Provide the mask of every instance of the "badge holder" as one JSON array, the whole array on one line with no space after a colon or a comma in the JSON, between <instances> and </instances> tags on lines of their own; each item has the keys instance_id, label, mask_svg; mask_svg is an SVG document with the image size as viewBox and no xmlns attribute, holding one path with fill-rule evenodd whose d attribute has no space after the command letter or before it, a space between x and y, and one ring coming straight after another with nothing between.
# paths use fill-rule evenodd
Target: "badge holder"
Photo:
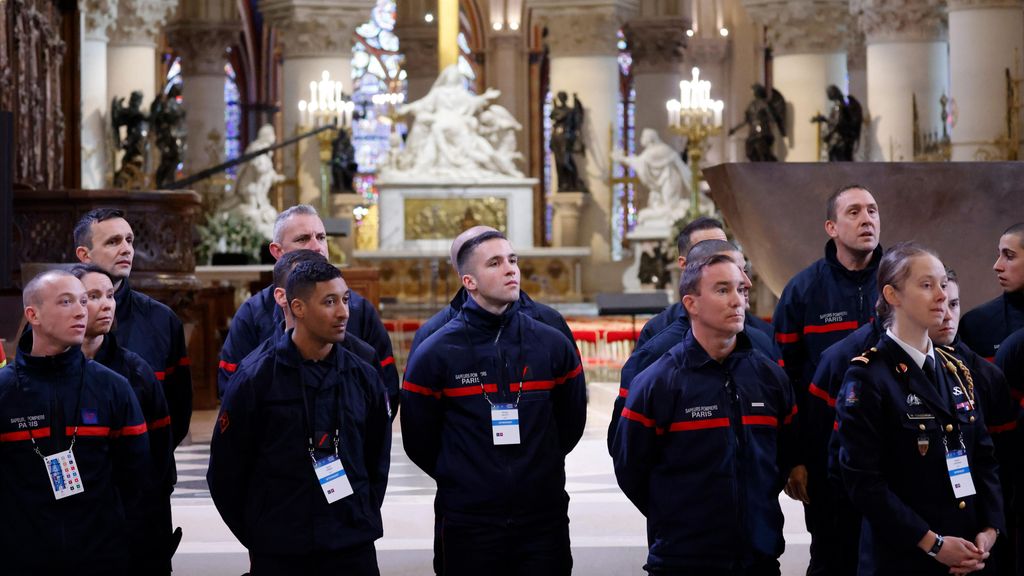
<instances>
[{"instance_id":1,"label":"badge holder","mask_svg":"<svg viewBox=\"0 0 1024 576\"><path fill-rule=\"evenodd\" d=\"M949 451L945 436L943 436L943 443L946 453L946 464L955 498L962 498L975 495L976 491L972 476L970 470L966 450L961 432L960 439L960 449Z\"/></svg>"},{"instance_id":2,"label":"badge holder","mask_svg":"<svg viewBox=\"0 0 1024 576\"><path fill-rule=\"evenodd\" d=\"M333 503L354 493L339 455L340 431L336 429L334 441L334 454L318 460L315 457L314 450L311 437L308 449L315 473L328 504Z\"/></svg>"},{"instance_id":3,"label":"badge holder","mask_svg":"<svg viewBox=\"0 0 1024 576\"><path fill-rule=\"evenodd\" d=\"M493 403L481 383L484 398L488 403L491 409L492 436L493 444L497 446L504 445L517 445L521 443L518 408L522 393L523 383L521 379L515 403Z\"/></svg>"},{"instance_id":4,"label":"badge holder","mask_svg":"<svg viewBox=\"0 0 1024 576\"><path fill-rule=\"evenodd\" d=\"M53 494L56 500L84 493L84 486L81 480L80 472L73 453L73 448L77 434L77 425L68 450L60 452L47 456L43 455L30 431L29 432L34 452L42 458Z\"/></svg>"}]
</instances>

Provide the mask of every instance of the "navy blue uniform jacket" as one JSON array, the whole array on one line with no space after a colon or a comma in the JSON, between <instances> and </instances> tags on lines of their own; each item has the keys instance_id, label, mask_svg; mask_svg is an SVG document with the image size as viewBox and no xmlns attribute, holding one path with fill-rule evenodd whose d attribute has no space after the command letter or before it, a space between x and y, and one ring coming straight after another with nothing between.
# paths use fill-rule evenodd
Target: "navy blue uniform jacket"
<instances>
[{"instance_id":1,"label":"navy blue uniform jacket","mask_svg":"<svg viewBox=\"0 0 1024 576\"><path fill-rule=\"evenodd\" d=\"M989 526L1004 531L1003 503L992 442L980 413L962 392L968 378L957 366L955 375L949 371L936 350L936 370L953 402L944 401L926 375L894 341L883 335L875 350L853 360L836 404L838 415L839 462L844 483L855 507L865 516L861 539L859 575L883 575L946 574L949 570L916 547L929 529L941 535L956 536L973 541L977 533ZM958 445L961 431L977 495L956 499L950 484L943 446L943 436L954 450Z\"/></svg>"},{"instance_id":2,"label":"navy blue uniform jacket","mask_svg":"<svg viewBox=\"0 0 1024 576\"><path fill-rule=\"evenodd\" d=\"M791 388L782 368L752 348L746 335L739 334L735 350L721 363L712 360L690 332L686 338L634 379L611 448L617 481L628 498L647 516L649 549L648 566L669 571L700 569L734 570L747 567L755 557L777 558L784 550L783 515L777 498L789 470L794 437L791 423L796 409Z\"/></svg>"},{"instance_id":3,"label":"navy blue uniform jacket","mask_svg":"<svg viewBox=\"0 0 1024 576\"><path fill-rule=\"evenodd\" d=\"M973 309L963 316L959 328L959 335L968 346L978 354L989 361L993 361L1001 343L1015 331L1024 328L1024 293L1005 293L994 299Z\"/></svg>"},{"instance_id":4,"label":"navy blue uniform jacket","mask_svg":"<svg viewBox=\"0 0 1024 576\"><path fill-rule=\"evenodd\" d=\"M383 535L380 508L385 494L390 460L391 428L386 405L386 392L376 372L337 344L322 362L303 360L287 331L276 340L267 340L240 364L224 397L211 444L211 457L207 478L214 503L228 527L245 547L264 554L297 555L344 549L371 543ZM313 433L317 459L333 453L334 430L340 427L340 458L355 493L329 505L317 481L307 447L310 428ZM307 427L301 386L305 386L311 423Z\"/></svg>"},{"instance_id":5,"label":"navy blue uniform jacket","mask_svg":"<svg viewBox=\"0 0 1024 576\"><path fill-rule=\"evenodd\" d=\"M278 338L284 320L283 313L273 297L274 285L265 288L245 301L235 314L230 323L228 335L222 348L218 368L218 394L223 397L229 379L244 358L269 338ZM377 354L384 384L389 392L389 400L393 410L397 410L399 378L393 354L391 340L373 305L354 291L350 291L348 324L346 336L353 335L371 345Z\"/></svg>"},{"instance_id":6,"label":"navy blue uniform jacket","mask_svg":"<svg viewBox=\"0 0 1024 576\"><path fill-rule=\"evenodd\" d=\"M425 322L416 331L410 349L409 356L431 335L458 315L468 297L465 288L460 288L447 306ZM566 336L571 342L575 343L575 339L571 330L560 313L550 307L531 299L524 291L520 291L519 305L521 312L532 318L557 330Z\"/></svg>"},{"instance_id":7,"label":"navy blue uniform jacket","mask_svg":"<svg viewBox=\"0 0 1024 576\"><path fill-rule=\"evenodd\" d=\"M690 323L684 307L680 304L674 304L666 309L677 315L676 320L642 345L638 343L637 348L630 356L621 371L619 392L613 403L610 423L608 429L608 444L610 449L614 433L631 384L637 375L682 341L685 335L690 329ZM753 348L776 362L782 362L774 342L768 335L753 325L749 320L755 317L747 313L745 317L746 327L744 331L750 340Z\"/></svg>"},{"instance_id":8,"label":"navy blue uniform jacket","mask_svg":"<svg viewBox=\"0 0 1024 576\"><path fill-rule=\"evenodd\" d=\"M470 297L457 316L428 338L410 358L403 385L403 407L400 415L404 447L412 461L437 481L437 513L471 519L514 519L564 518L567 512L564 460L582 436L586 417L585 380L575 346L558 331L523 314L516 302L500 316L484 311ZM495 446L492 439L490 399L495 403L518 403L521 444Z\"/></svg>"},{"instance_id":9,"label":"navy blue uniform jacket","mask_svg":"<svg viewBox=\"0 0 1024 576\"><path fill-rule=\"evenodd\" d=\"M780 348L786 370L794 387L798 403L803 411L808 384L813 376L822 352L874 318L877 296L877 268L883 252L881 246L877 247L867 268L859 271L848 271L837 259L835 241L830 239L825 248L825 256L798 273L784 288L774 315L775 338Z\"/></svg>"},{"instance_id":10,"label":"navy blue uniform jacket","mask_svg":"<svg viewBox=\"0 0 1024 576\"><path fill-rule=\"evenodd\" d=\"M169 307L142 293L132 290L126 278L115 293L116 309L116 329L121 345L142 357L150 366L161 383L170 410L172 435L175 447L187 436L192 414L193 392L190 365L182 323Z\"/></svg>"},{"instance_id":11,"label":"navy blue uniform jacket","mask_svg":"<svg viewBox=\"0 0 1024 576\"><path fill-rule=\"evenodd\" d=\"M142 413L131 387L124 378L96 362L86 360L78 346L52 357L30 357L32 332L22 336L14 363L0 371L0 518L0 551L4 574L120 574L129 556L127 509L137 506L150 474L149 441ZM76 426L78 430L73 450L84 488L81 494L55 500L42 459L33 450L32 437L45 456L68 449Z\"/></svg>"}]
</instances>

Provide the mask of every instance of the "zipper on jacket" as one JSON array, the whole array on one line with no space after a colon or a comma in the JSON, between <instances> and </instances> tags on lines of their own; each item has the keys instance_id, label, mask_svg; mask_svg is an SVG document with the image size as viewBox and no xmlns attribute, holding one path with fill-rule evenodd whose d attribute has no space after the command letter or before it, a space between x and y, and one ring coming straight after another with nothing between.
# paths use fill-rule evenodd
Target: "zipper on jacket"
<instances>
[{"instance_id":1,"label":"zipper on jacket","mask_svg":"<svg viewBox=\"0 0 1024 576\"><path fill-rule=\"evenodd\" d=\"M731 434L734 445L733 466L733 487L734 508L736 515L736 525L739 531L736 538L738 555L734 567L742 565L741 555L747 548L747 536L743 529L744 523L743 512L746 505L742 479L744 475L743 464L744 452L743 448L746 444L742 419L742 406L737 387L728 368L725 368L725 388L729 404L728 410Z\"/></svg>"},{"instance_id":2,"label":"zipper on jacket","mask_svg":"<svg viewBox=\"0 0 1024 576\"><path fill-rule=\"evenodd\" d=\"M498 330L493 342L496 349L497 360L496 365L497 373L495 377L496 386L500 395L502 389L502 385L505 385L506 398L511 396L510 384L507 381L506 372L507 368L499 341L504 328L504 317L500 321Z\"/></svg>"},{"instance_id":3,"label":"zipper on jacket","mask_svg":"<svg viewBox=\"0 0 1024 576\"><path fill-rule=\"evenodd\" d=\"M864 301L863 288L862 286L858 286L858 319L864 318L863 317Z\"/></svg>"}]
</instances>

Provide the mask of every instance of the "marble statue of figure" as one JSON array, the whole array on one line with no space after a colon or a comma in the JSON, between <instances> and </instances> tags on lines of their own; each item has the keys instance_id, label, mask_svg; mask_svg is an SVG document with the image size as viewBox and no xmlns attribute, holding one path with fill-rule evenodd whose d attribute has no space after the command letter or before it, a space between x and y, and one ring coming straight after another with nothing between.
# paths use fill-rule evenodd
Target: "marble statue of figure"
<instances>
[{"instance_id":1,"label":"marble statue of figure","mask_svg":"<svg viewBox=\"0 0 1024 576\"><path fill-rule=\"evenodd\" d=\"M398 113L414 118L404 149L392 157L382 171L382 178L408 176L485 178L522 177L514 162L522 157L515 149L515 132L522 127L507 110L493 102L501 93L491 88L479 95L474 94L465 88L457 67L453 65L442 71L425 97L399 107Z\"/></svg>"},{"instance_id":2,"label":"marble statue of figure","mask_svg":"<svg viewBox=\"0 0 1024 576\"><path fill-rule=\"evenodd\" d=\"M268 240L272 238L274 223L278 213L269 200L269 191L274 184L283 181L284 177L275 171L270 151L255 157L244 165L237 178L235 187L236 193L225 197L218 209L221 212L233 212L242 218L251 222ZM273 145L276 139L273 125L265 124L259 130L256 139L248 145L244 154L249 154Z\"/></svg>"},{"instance_id":3,"label":"marble statue of figure","mask_svg":"<svg viewBox=\"0 0 1024 576\"><path fill-rule=\"evenodd\" d=\"M691 170L682 160L678 152L662 141L654 129L647 128L642 131L640 141L643 148L640 154L635 156L626 156L619 150L613 151L613 160L625 164L635 171L640 181L649 191L647 206L639 211L637 218L637 229L646 228L665 228L670 230L675 219L683 215L689 207L689 192L688 183L691 178Z\"/></svg>"}]
</instances>

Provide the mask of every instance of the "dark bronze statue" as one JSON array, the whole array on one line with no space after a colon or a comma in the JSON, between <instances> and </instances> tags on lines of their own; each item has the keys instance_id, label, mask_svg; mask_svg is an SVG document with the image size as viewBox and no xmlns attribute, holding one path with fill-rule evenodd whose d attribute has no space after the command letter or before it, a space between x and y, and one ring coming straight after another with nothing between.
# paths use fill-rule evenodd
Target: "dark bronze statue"
<instances>
[{"instance_id":1,"label":"dark bronze statue","mask_svg":"<svg viewBox=\"0 0 1024 576\"><path fill-rule=\"evenodd\" d=\"M640 265L638 274L641 284L653 284L656 289L661 290L665 288L671 279L671 275L668 270L670 259L663 249L662 245L659 241L650 252L645 251L641 253Z\"/></svg>"},{"instance_id":2,"label":"dark bronze statue","mask_svg":"<svg viewBox=\"0 0 1024 576\"><path fill-rule=\"evenodd\" d=\"M553 123L550 146L555 159L558 187L559 192L575 191L588 192L586 182L582 177L574 156L585 152L582 136L584 120L584 109L576 94L573 95L574 103L571 108L567 105L568 96L563 90L557 93L557 99L550 116Z\"/></svg>"},{"instance_id":3,"label":"dark bronze statue","mask_svg":"<svg viewBox=\"0 0 1024 576\"><path fill-rule=\"evenodd\" d=\"M166 94L159 95L151 105L150 114L150 120L153 124L157 146L161 154L160 162L156 174L156 183L159 188L174 182L177 170L183 159L187 131L184 123L186 112L180 100L181 89L179 84L174 84Z\"/></svg>"},{"instance_id":4,"label":"dark bronze statue","mask_svg":"<svg viewBox=\"0 0 1024 576\"><path fill-rule=\"evenodd\" d=\"M830 85L825 92L832 103L832 108L828 117L818 114L810 120L814 123L823 123L827 126L821 140L828 148L828 158L830 162L845 161L853 161L853 157L859 143L863 118L862 108L858 100L851 95L845 97L836 85Z\"/></svg>"},{"instance_id":5,"label":"dark bronze statue","mask_svg":"<svg viewBox=\"0 0 1024 576\"><path fill-rule=\"evenodd\" d=\"M129 99L129 105L125 106L123 97L116 97L112 99L110 116L113 131L115 148L123 150L124 154L120 168L114 173L114 187L139 189L144 183L144 174L143 170L148 129L147 117L141 111L143 95L141 91L133 91ZM123 125L126 129L126 136L122 142L120 129Z\"/></svg>"},{"instance_id":6,"label":"dark bronze statue","mask_svg":"<svg viewBox=\"0 0 1024 576\"><path fill-rule=\"evenodd\" d=\"M755 98L747 107L744 114L744 121L732 128L729 132L730 136L742 128L746 126L749 130L745 145L746 156L750 162L774 162L778 161L774 151L775 135L776 131L782 137L786 137L786 102L781 93L773 88L770 95L764 85L754 83L751 87Z\"/></svg>"},{"instance_id":7,"label":"dark bronze statue","mask_svg":"<svg viewBox=\"0 0 1024 576\"><path fill-rule=\"evenodd\" d=\"M355 150L348 132L347 128L340 128L337 135L332 144L331 170L332 176L331 192L336 193L354 193L353 179L357 172L358 166L355 157Z\"/></svg>"}]
</instances>

